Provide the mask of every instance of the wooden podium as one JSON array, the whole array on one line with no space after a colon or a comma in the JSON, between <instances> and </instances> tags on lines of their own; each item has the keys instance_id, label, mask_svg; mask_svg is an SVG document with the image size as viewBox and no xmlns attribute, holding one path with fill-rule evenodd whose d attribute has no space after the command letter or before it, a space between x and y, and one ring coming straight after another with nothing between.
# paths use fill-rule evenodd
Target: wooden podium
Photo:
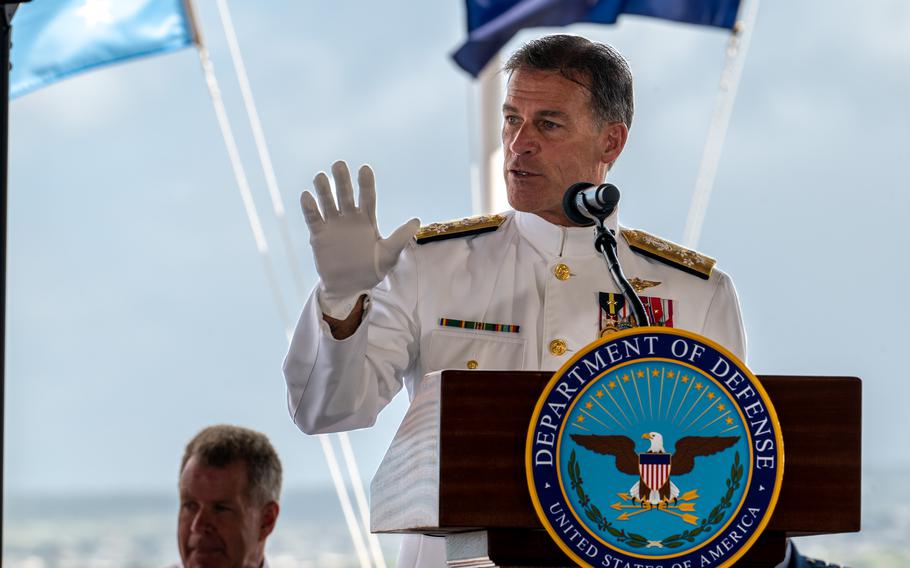
<instances>
[{"instance_id":1,"label":"wooden podium","mask_svg":"<svg viewBox=\"0 0 910 568\"><path fill-rule=\"evenodd\" d=\"M525 442L532 411L552 372L443 371L426 376L371 484L371 526L373 532L430 534L445 537L449 567L561 567L574 565L544 531L531 503L525 471ZM765 531L736 566L771 568L785 557L786 537L859 531L860 525L861 437L861 380L849 377L758 376L774 405L781 424L785 451L784 479L776 509Z\"/></svg>"}]
</instances>

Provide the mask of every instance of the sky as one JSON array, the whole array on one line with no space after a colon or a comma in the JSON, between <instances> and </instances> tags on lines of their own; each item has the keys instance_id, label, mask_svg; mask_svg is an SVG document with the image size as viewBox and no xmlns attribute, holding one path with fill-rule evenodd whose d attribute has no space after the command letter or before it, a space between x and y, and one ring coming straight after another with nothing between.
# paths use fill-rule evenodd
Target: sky
<instances>
[{"instance_id":1,"label":"sky","mask_svg":"<svg viewBox=\"0 0 910 568\"><path fill-rule=\"evenodd\" d=\"M283 319L294 321L303 303L283 252L215 4L204 0L196 6L273 255L285 309L277 308L250 232L195 50L139 60L71 78L11 102L4 487L9 494L174 490L183 446L200 428L227 421L268 433L284 462L287 488L330 485L318 441L299 432L288 417L281 363L287 348ZM873 0L862 4L809 0L797 3L763 2L760 9L699 247L734 277L749 338L749 364L755 373L857 376L863 378L864 468L910 466L910 447L901 441L910 431L904 400L910 394L900 361L906 340L901 291L910 278L906 262L910 142L910 5L902 0ZM372 164L376 173L380 228L386 234L414 215L428 223L471 215L470 173L476 108L473 82L448 57L464 40L464 7L458 2L337 2L231 2L233 18L285 205L307 292L317 279L297 198L336 159ZM636 80L636 114L629 144L608 178L622 190L621 222L680 242L721 73L727 35L724 31L625 16L617 26L573 25L567 31L612 44L629 59ZM402 395L385 410L375 428L350 433L364 480L370 480L407 406ZM506 49L555 30L525 30Z\"/></svg>"}]
</instances>

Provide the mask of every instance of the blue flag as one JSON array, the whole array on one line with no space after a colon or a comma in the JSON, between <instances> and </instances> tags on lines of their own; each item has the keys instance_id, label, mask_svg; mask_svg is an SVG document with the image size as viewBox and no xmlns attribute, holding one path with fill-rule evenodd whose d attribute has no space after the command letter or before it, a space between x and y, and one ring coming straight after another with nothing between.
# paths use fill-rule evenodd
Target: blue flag
<instances>
[{"instance_id":1,"label":"blue flag","mask_svg":"<svg viewBox=\"0 0 910 568\"><path fill-rule=\"evenodd\" d=\"M71 75L100 66L142 56L163 53L193 45L195 36L188 10L183 0L40 0L21 5L14 17L11 57L13 66L10 75L10 97L14 98Z\"/></svg>"},{"instance_id":2,"label":"blue flag","mask_svg":"<svg viewBox=\"0 0 910 568\"><path fill-rule=\"evenodd\" d=\"M735 23L740 0L466 0L467 7L468 41L456 51L453 57L457 64L476 77L493 56L522 28L548 26L563 26L578 22L614 24L621 13L641 15L682 22L732 29Z\"/></svg>"}]
</instances>

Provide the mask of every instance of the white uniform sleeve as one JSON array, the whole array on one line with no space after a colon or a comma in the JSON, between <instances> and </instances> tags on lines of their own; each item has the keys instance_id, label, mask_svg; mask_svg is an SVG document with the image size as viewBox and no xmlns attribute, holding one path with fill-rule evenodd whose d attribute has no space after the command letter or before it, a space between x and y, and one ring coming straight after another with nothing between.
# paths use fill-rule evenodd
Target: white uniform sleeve
<instances>
[{"instance_id":1,"label":"white uniform sleeve","mask_svg":"<svg viewBox=\"0 0 910 568\"><path fill-rule=\"evenodd\" d=\"M419 333L416 315L417 293L417 272L412 243L402 254L396 267L372 292L360 326L352 336L342 340L335 339L324 321L315 289L306 303L296 328L284 364L284 374L287 382L289 411L295 423L304 433L315 434L348 430L372 426L380 412L401 388L403 377L417 358Z\"/></svg>"},{"instance_id":2,"label":"white uniform sleeve","mask_svg":"<svg viewBox=\"0 0 910 568\"><path fill-rule=\"evenodd\" d=\"M719 343L728 349L742 361L747 363L747 352L746 337L741 314L739 302L732 280L728 275L719 270L715 270L711 278L718 278L718 282L707 310L703 327L703 335Z\"/></svg>"}]
</instances>

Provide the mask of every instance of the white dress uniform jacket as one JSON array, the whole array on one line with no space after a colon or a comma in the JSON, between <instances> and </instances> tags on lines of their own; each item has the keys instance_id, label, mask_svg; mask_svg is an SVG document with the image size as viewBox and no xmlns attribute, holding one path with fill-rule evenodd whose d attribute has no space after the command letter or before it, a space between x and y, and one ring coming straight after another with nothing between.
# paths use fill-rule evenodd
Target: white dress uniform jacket
<instances>
[{"instance_id":1,"label":"white dress uniform jacket","mask_svg":"<svg viewBox=\"0 0 910 568\"><path fill-rule=\"evenodd\" d=\"M443 369L476 369L558 370L572 355L600 336L600 292L619 292L602 258L593 246L594 228L561 228L531 213L509 212L501 226L493 232L417 245L413 240L403 251L395 268L374 290L358 330L349 339L335 340L324 322L317 293L313 292L302 312L284 364L290 414L301 431L313 434L369 427L404 384L412 399L426 373ZM626 277L658 282L641 294L673 301L673 326L707 336L745 360L746 345L738 300L730 277L716 268L706 280L631 250L623 238L618 237L618 256ZM445 567L444 542L441 538L405 537L398 567ZM471 330L441 326L440 318L518 326L518 332ZM607 220L607 225L616 230L616 213Z\"/></svg>"}]
</instances>

